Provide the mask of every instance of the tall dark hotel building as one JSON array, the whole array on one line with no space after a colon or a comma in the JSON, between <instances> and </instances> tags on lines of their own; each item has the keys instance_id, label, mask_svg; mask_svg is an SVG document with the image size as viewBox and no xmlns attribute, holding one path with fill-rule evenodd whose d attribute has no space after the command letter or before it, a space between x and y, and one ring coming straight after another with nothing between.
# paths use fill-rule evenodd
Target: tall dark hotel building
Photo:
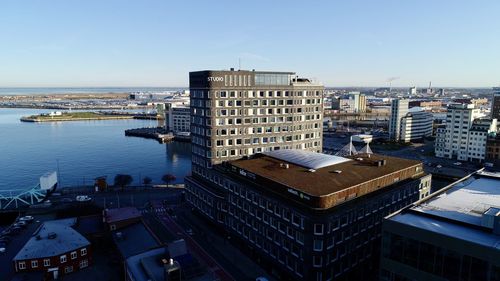
<instances>
[{"instance_id":1,"label":"tall dark hotel building","mask_svg":"<svg viewBox=\"0 0 500 281\"><path fill-rule=\"evenodd\" d=\"M384 216L428 195L430 188L430 176L424 174L421 162L377 155L358 155L347 158L322 154L322 102L323 86L308 79L299 78L292 72L231 71L203 71L190 73L192 156L192 176L185 179L188 202L200 213L243 247L251 255L283 279L324 280L338 280L365 266L373 265L373 257L379 258L380 224Z\"/></svg>"}]
</instances>

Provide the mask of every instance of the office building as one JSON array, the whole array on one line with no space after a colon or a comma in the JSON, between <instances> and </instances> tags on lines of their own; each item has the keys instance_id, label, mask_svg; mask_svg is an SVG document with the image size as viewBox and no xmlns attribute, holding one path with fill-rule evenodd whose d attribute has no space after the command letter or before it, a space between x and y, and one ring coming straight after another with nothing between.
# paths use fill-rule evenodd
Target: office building
<instances>
[{"instance_id":1,"label":"office building","mask_svg":"<svg viewBox=\"0 0 500 281\"><path fill-rule=\"evenodd\" d=\"M410 206L384 219L382 230L382 249L380 267L381 280L385 281L406 280L427 280L431 281L444 280L496 281L500 280L500 199L499 191L500 181L500 174L479 172L457 182Z\"/></svg>"},{"instance_id":2,"label":"office building","mask_svg":"<svg viewBox=\"0 0 500 281\"><path fill-rule=\"evenodd\" d=\"M466 161L470 158L468 157L469 131L474 120L478 118L480 115L479 109L475 109L473 104L453 104L448 107L445 126L436 130L435 155L438 157L448 158L450 159L455 158L458 160Z\"/></svg>"},{"instance_id":3,"label":"office building","mask_svg":"<svg viewBox=\"0 0 500 281\"><path fill-rule=\"evenodd\" d=\"M500 87L496 87L494 88L493 89L492 104L491 113L491 118L494 119L500 120Z\"/></svg>"},{"instance_id":4,"label":"office building","mask_svg":"<svg viewBox=\"0 0 500 281\"><path fill-rule=\"evenodd\" d=\"M409 105L409 101L406 99L393 99L391 103L391 107L389 125L389 138L394 141L400 141L401 123L401 119L408 113Z\"/></svg>"},{"instance_id":5,"label":"office building","mask_svg":"<svg viewBox=\"0 0 500 281\"><path fill-rule=\"evenodd\" d=\"M189 133L191 124L190 115L190 105L189 99L183 99L181 100L173 101L165 103L165 109L164 113L165 119L165 130L168 132L173 132L174 134L183 133Z\"/></svg>"},{"instance_id":6,"label":"office building","mask_svg":"<svg viewBox=\"0 0 500 281\"><path fill-rule=\"evenodd\" d=\"M284 72L240 71L202 71L190 73L192 159L193 165L192 170L193 174L202 174L209 176L211 166L224 161L233 160L261 152L270 151L277 149L304 149L318 152L322 151L323 95L324 86L309 79L297 77L294 72Z\"/></svg>"},{"instance_id":7,"label":"office building","mask_svg":"<svg viewBox=\"0 0 500 281\"><path fill-rule=\"evenodd\" d=\"M322 154L305 150L282 149L257 154L245 159L230 161L213 166L214 178L209 180L196 175L186 180L186 199L199 213L218 227L255 259L259 260L269 270L276 273L278 279L327 280L346 277L369 279L378 267L381 222L383 217L407 205L428 195L430 191L431 176L424 173L422 162L378 155L359 155L348 158Z\"/></svg>"},{"instance_id":8,"label":"office building","mask_svg":"<svg viewBox=\"0 0 500 281\"><path fill-rule=\"evenodd\" d=\"M400 133L400 141L405 142L410 142L420 140L426 137L430 137L432 135L433 123L433 116L431 113L423 111L413 111L408 113L401 118Z\"/></svg>"},{"instance_id":9,"label":"office building","mask_svg":"<svg viewBox=\"0 0 500 281\"><path fill-rule=\"evenodd\" d=\"M44 272L45 278L52 279L56 279L59 277L87 267L92 263L91 248L90 242L73 228L77 222L77 218L71 218L44 222L36 231L24 246L13 259L14 266L16 272L27 272L40 271Z\"/></svg>"}]
</instances>

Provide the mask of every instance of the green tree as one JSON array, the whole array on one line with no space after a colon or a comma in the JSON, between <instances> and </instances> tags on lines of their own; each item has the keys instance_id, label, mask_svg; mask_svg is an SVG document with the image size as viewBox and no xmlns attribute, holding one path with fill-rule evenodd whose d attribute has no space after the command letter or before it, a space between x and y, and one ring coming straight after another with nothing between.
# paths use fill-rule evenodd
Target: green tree
<instances>
[{"instance_id":1,"label":"green tree","mask_svg":"<svg viewBox=\"0 0 500 281\"><path fill-rule=\"evenodd\" d=\"M167 185L167 187L169 187L169 183L172 181L176 180L176 177L174 175L170 174L166 174L162 176L162 181L166 183Z\"/></svg>"},{"instance_id":2,"label":"green tree","mask_svg":"<svg viewBox=\"0 0 500 281\"><path fill-rule=\"evenodd\" d=\"M114 185L116 186L120 186L122 190L123 190L125 186L130 185L133 181L133 179L131 175L123 174L117 174L114 179Z\"/></svg>"}]
</instances>

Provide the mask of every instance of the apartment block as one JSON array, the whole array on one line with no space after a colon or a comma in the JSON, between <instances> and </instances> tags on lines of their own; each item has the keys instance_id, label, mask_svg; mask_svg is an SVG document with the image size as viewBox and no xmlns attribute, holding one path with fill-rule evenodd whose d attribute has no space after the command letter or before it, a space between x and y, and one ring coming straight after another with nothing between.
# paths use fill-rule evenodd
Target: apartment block
<instances>
[{"instance_id":1,"label":"apartment block","mask_svg":"<svg viewBox=\"0 0 500 281\"><path fill-rule=\"evenodd\" d=\"M391 103L391 107L389 125L389 138L394 141L401 141L400 131L401 133L401 121L404 116L408 113L409 105L409 101L406 99L394 99Z\"/></svg>"},{"instance_id":2,"label":"apartment block","mask_svg":"<svg viewBox=\"0 0 500 281\"><path fill-rule=\"evenodd\" d=\"M435 154L437 157L450 158L448 159L456 158L457 160L468 161L469 130L472 126L474 120L478 118L480 115L479 109L475 109L473 104L453 104L448 107L446 119L445 127L437 129L435 148Z\"/></svg>"}]
</instances>

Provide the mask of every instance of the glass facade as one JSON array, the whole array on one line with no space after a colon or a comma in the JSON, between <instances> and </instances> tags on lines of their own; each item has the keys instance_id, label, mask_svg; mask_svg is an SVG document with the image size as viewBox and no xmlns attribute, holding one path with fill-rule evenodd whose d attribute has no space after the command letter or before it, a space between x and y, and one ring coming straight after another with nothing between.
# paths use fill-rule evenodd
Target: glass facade
<instances>
[{"instance_id":1,"label":"glass facade","mask_svg":"<svg viewBox=\"0 0 500 281\"><path fill-rule=\"evenodd\" d=\"M255 85L288 85L290 84L291 76L290 74L280 74L256 73L255 76Z\"/></svg>"}]
</instances>

